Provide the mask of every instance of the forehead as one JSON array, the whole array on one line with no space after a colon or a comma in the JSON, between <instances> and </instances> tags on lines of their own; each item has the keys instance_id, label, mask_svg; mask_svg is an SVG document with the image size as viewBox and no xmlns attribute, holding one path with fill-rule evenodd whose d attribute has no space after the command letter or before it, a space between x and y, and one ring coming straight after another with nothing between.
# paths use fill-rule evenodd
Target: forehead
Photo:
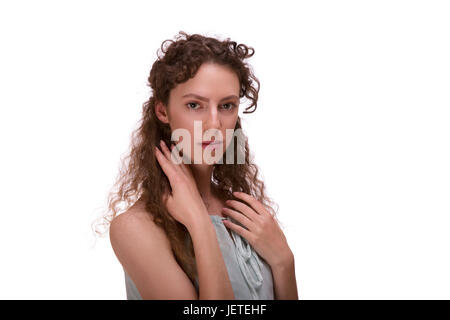
<instances>
[{"instance_id":1,"label":"forehead","mask_svg":"<svg viewBox=\"0 0 450 320\"><path fill-rule=\"evenodd\" d=\"M192 93L215 100L219 100L225 97L233 94L239 96L239 92L240 86L238 77L235 72L229 68L215 64L203 64L198 70L195 76L187 81L176 86L171 93L174 97L179 98L188 93Z\"/></svg>"}]
</instances>

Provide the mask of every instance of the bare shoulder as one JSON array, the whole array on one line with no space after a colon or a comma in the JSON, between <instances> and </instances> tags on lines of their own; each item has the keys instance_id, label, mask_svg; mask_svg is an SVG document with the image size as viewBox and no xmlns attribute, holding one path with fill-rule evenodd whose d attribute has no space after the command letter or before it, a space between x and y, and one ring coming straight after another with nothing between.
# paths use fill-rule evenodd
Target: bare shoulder
<instances>
[{"instance_id":1,"label":"bare shoulder","mask_svg":"<svg viewBox=\"0 0 450 320\"><path fill-rule=\"evenodd\" d=\"M143 299L198 299L195 289L187 276L177 262L171 248L169 240L164 230L153 222L152 215L147 212L143 203L135 203L130 209L114 218L110 226L110 240L113 250L124 269L132 279Z\"/></svg>"},{"instance_id":2,"label":"bare shoulder","mask_svg":"<svg viewBox=\"0 0 450 320\"><path fill-rule=\"evenodd\" d=\"M151 213L147 212L144 204L142 201L138 201L126 211L115 217L111 223L110 228L110 237L111 243L114 247L115 243L125 237L131 241L140 241L147 239L157 243L162 249L170 249L170 243L164 230L154 222Z\"/></svg>"}]
</instances>

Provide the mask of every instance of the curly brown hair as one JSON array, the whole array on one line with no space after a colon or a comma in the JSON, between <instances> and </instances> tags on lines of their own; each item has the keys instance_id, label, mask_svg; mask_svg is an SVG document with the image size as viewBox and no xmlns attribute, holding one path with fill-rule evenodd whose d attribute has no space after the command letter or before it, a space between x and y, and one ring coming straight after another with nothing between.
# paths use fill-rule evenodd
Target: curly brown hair
<instances>
[{"instance_id":1,"label":"curly brown hair","mask_svg":"<svg viewBox=\"0 0 450 320\"><path fill-rule=\"evenodd\" d=\"M124 212L138 200L143 200L147 213L152 215L154 222L164 229L171 245L175 258L192 282L198 277L192 240L186 227L172 217L163 204L162 195L171 190L169 181L156 159L153 149L161 139L169 146L171 141L171 130L169 126L158 119L155 113L155 102L161 102L167 106L170 92L177 84L185 82L194 77L201 65L205 63L213 63L231 68L237 75L240 83L240 98L246 97L252 101L243 113L253 113L256 109L260 84L248 64L242 61L254 55L254 49L243 44L238 44L228 38L222 41L215 38L180 31L174 40L164 40L161 46L162 56L157 49L157 59L153 64L148 79L148 84L153 91L149 99L143 104L142 115L139 126L131 135L131 149L127 157L122 160L122 166L113 187L117 191L111 191L108 196L107 212L92 225L96 234L103 235L120 209L117 205L123 202L127 203ZM258 178L258 167L251 161L248 140L242 130L240 118L238 117L235 130L239 128L245 142L245 162L237 165L236 158L233 164L226 164L226 151L221 162L214 164L211 183L215 194L224 200L232 199L240 201L231 194L235 191L240 191L251 195L261 202L276 219L278 208L274 211L274 205L278 207L265 193L265 183ZM101 226L104 232L99 231Z\"/></svg>"}]
</instances>

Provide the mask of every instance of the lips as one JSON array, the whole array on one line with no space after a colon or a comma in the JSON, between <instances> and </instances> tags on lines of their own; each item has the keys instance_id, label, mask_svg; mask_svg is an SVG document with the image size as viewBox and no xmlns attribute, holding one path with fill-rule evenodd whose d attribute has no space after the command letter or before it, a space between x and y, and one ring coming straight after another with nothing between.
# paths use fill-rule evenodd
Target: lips
<instances>
[{"instance_id":1,"label":"lips","mask_svg":"<svg viewBox=\"0 0 450 320\"><path fill-rule=\"evenodd\" d=\"M210 140L212 141L206 141L202 142L202 145L206 146L212 144L212 145L215 144L219 144L223 142L219 141L216 141Z\"/></svg>"},{"instance_id":2,"label":"lips","mask_svg":"<svg viewBox=\"0 0 450 320\"><path fill-rule=\"evenodd\" d=\"M212 140L210 141L203 141L202 144L218 144L222 142L220 141L216 141Z\"/></svg>"}]
</instances>

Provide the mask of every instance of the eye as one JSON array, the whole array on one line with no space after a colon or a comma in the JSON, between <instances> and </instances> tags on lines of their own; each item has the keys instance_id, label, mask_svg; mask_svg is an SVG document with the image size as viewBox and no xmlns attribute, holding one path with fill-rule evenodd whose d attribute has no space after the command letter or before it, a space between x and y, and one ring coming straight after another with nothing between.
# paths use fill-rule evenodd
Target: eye
<instances>
[{"instance_id":1,"label":"eye","mask_svg":"<svg viewBox=\"0 0 450 320\"><path fill-rule=\"evenodd\" d=\"M198 103L194 102L190 102L185 105L189 108L187 109L196 110L199 108L193 108L189 106L192 105L198 105Z\"/></svg>"},{"instance_id":2,"label":"eye","mask_svg":"<svg viewBox=\"0 0 450 320\"><path fill-rule=\"evenodd\" d=\"M225 105L231 106L228 108L223 108L226 110L231 110L237 106L233 103L225 103L227 104L223 104L223 106L227 106Z\"/></svg>"}]
</instances>

